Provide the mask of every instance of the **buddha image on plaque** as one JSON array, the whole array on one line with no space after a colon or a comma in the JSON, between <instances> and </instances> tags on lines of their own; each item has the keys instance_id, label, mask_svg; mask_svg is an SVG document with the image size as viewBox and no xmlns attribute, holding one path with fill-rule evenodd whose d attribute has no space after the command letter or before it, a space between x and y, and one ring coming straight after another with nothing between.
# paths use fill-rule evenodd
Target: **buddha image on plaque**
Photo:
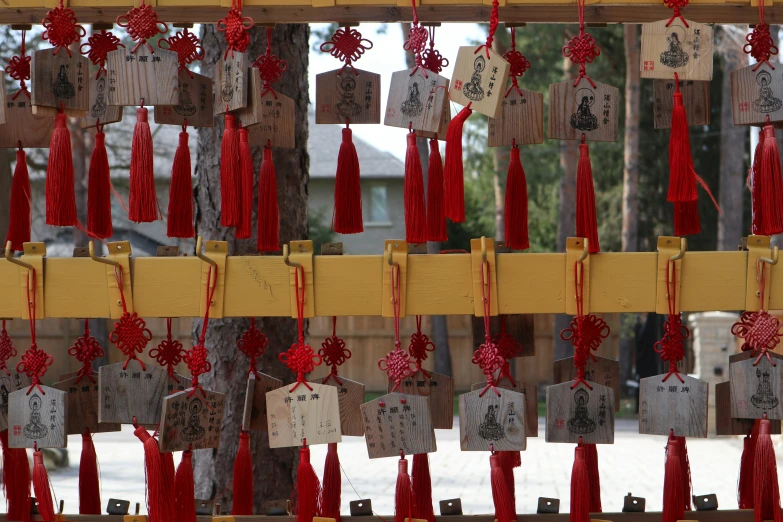
<instances>
[{"instance_id":1,"label":"buddha image on plaque","mask_svg":"<svg viewBox=\"0 0 783 522\"><path fill-rule=\"evenodd\" d=\"M596 428L596 422L589 418L589 413L586 405L590 399L589 395L585 390L581 388L574 393L574 400L576 407L572 412L573 416L568 420L567 425L569 431L576 434L585 434L592 433Z\"/></svg>"},{"instance_id":2,"label":"buddha image on plaque","mask_svg":"<svg viewBox=\"0 0 783 522\"><path fill-rule=\"evenodd\" d=\"M774 395L770 381L770 372L767 368L763 372L757 368L756 371L756 375L759 380L756 394L753 395L750 400L753 405L758 408L764 410L774 409L778 404L779 400Z\"/></svg>"},{"instance_id":3,"label":"buddha image on plaque","mask_svg":"<svg viewBox=\"0 0 783 522\"><path fill-rule=\"evenodd\" d=\"M336 105L336 111L342 118L349 119L353 116L357 115L362 112L362 108L360 104L355 101L356 89L357 85L355 80L351 74L341 77L338 88L340 99Z\"/></svg>"},{"instance_id":4,"label":"buddha image on plaque","mask_svg":"<svg viewBox=\"0 0 783 522\"><path fill-rule=\"evenodd\" d=\"M43 424L40 411L42 406L42 400L37 393L34 393L29 400L29 405L31 409L30 417L28 423L23 428L23 433L25 437L32 440L45 438L48 433L48 428Z\"/></svg>"},{"instance_id":5,"label":"buddha image on plaque","mask_svg":"<svg viewBox=\"0 0 783 522\"><path fill-rule=\"evenodd\" d=\"M756 77L756 82L759 86L758 93L758 98L753 103L753 107L754 111L766 114L774 112L780 109L783 105L783 101L775 97L770 84L772 79L770 73L765 70L761 70Z\"/></svg>"},{"instance_id":6,"label":"buddha image on plaque","mask_svg":"<svg viewBox=\"0 0 783 522\"><path fill-rule=\"evenodd\" d=\"M58 98L65 99L69 99L75 97L75 89L73 85L68 79L67 74L68 66L65 64L60 64L59 71L57 77L52 87L54 95Z\"/></svg>"},{"instance_id":7,"label":"buddha image on plaque","mask_svg":"<svg viewBox=\"0 0 783 522\"><path fill-rule=\"evenodd\" d=\"M193 115L196 111L196 106L192 103L189 90L190 85L186 82L180 82L178 92L179 96L178 103L173 108L175 112L185 117Z\"/></svg>"},{"instance_id":8,"label":"buddha image on plaque","mask_svg":"<svg viewBox=\"0 0 783 522\"><path fill-rule=\"evenodd\" d=\"M401 105L400 112L407 117L414 118L420 115L423 110L423 104L421 100L421 92L424 88L420 85L421 81L421 77L412 77L408 87L408 95L406 100Z\"/></svg>"},{"instance_id":9,"label":"buddha image on plaque","mask_svg":"<svg viewBox=\"0 0 783 522\"><path fill-rule=\"evenodd\" d=\"M585 132L594 130L598 128L598 117L591 113L591 108L595 101L595 95L591 88L584 87L577 90L575 96L575 100L577 104L577 111L571 115L570 122L572 127Z\"/></svg>"},{"instance_id":10,"label":"buddha image on plaque","mask_svg":"<svg viewBox=\"0 0 783 522\"><path fill-rule=\"evenodd\" d=\"M107 105L105 95L106 85L107 81L106 76L102 76L97 79L96 84L96 99L90 110L90 113L93 118L100 118L104 116L107 109Z\"/></svg>"},{"instance_id":11,"label":"buddha image on plaque","mask_svg":"<svg viewBox=\"0 0 783 522\"><path fill-rule=\"evenodd\" d=\"M486 62L484 56L478 55L474 61L474 71L471 76L471 80L463 86L462 92L469 100L478 101L483 99L485 94L483 89L481 86L481 74L484 70L486 66Z\"/></svg>"},{"instance_id":12,"label":"buddha image on plaque","mask_svg":"<svg viewBox=\"0 0 783 522\"><path fill-rule=\"evenodd\" d=\"M678 68L687 64L689 59L688 53L683 50L683 45L685 38L685 28L677 24L673 24L666 30L666 39L668 43L668 49L660 54L660 63L672 68Z\"/></svg>"}]
</instances>

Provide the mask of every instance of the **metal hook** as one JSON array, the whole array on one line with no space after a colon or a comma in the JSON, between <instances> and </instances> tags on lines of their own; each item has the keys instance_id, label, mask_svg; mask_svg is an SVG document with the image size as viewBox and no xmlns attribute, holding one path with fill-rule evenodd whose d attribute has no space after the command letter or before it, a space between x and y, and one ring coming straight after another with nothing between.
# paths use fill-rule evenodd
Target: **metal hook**
<instances>
[{"instance_id":1,"label":"metal hook","mask_svg":"<svg viewBox=\"0 0 783 522\"><path fill-rule=\"evenodd\" d=\"M116 268L118 267L121 269L120 263L114 260L105 258L103 257L99 257L95 254L94 243L93 241L89 241L88 246L89 255L91 259L97 262L110 265Z\"/></svg>"},{"instance_id":2,"label":"metal hook","mask_svg":"<svg viewBox=\"0 0 783 522\"><path fill-rule=\"evenodd\" d=\"M289 256L289 248L288 244L284 244L283 247L283 260L286 265L290 267L297 268L301 268L302 266L301 264L296 262L290 261Z\"/></svg>"},{"instance_id":3,"label":"metal hook","mask_svg":"<svg viewBox=\"0 0 783 522\"><path fill-rule=\"evenodd\" d=\"M589 254L588 243L588 239L586 238L582 238L583 242L583 251L579 258L575 261L580 264L586 259Z\"/></svg>"},{"instance_id":4,"label":"metal hook","mask_svg":"<svg viewBox=\"0 0 783 522\"><path fill-rule=\"evenodd\" d=\"M397 262L393 261L392 252L393 252L391 243L387 247L387 261L388 265L394 267L398 267L399 265Z\"/></svg>"},{"instance_id":5,"label":"metal hook","mask_svg":"<svg viewBox=\"0 0 783 522\"><path fill-rule=\"evenodd\" d=\"M687 250L687 239L685 238L680 238L680 249L679 253L669 258L669 262L673 262L679 260L683 258L686 250Z\"/></svg>"},{"instance_id":6,"label":"metal hook","mask_svg":"<svg viewBox=\"0 0 783 522\"><path fill-rule=\"evenodd\" d=\"M206 262L214 267L217 267L217 262L212 259L208 257L202 253L202 237L198 235L196 245L196 254L198 258L205 262Z\"/></svg>"},{"instance_id":7,"label":"metal hook","mask_svg":"<svg viewBox=\"0 0 783 522\"><path fill-rule=\"evenodd\" d=\"M5 249L5 259L9 262L25 268L29 271L34 271L35 269L32 265L13 257L12 245L12 241L7 241Z\"/></svg>"},{"instance_id":8,"label":"metal hook","mask_svg":"<svg viewBox=\"0 0 783 522\"><path fill-rule=\"evenodd\" d=\"M778 246L774 246L773 249L772 257L771 259L766 257L759 257L757 261L762 262L772 265L776 265L778 263L778 259L779 253Z\"/></svg>"}]
</instances>

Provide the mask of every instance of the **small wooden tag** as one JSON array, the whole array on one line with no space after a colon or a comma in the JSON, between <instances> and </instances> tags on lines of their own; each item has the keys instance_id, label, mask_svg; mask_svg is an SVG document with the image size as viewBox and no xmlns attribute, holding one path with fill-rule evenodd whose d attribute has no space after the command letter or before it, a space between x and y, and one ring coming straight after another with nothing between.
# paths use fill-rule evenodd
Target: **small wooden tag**
<instances>
[{"instance_id":1,"label":"small wooden tag","mask_svg":"<svg viewBox=\"0 0 783 522\"><path fill-rule=\"evenodd\" d=\"M337 389L338 395L339 410L341 422L341 434L344 436L364 436L364 424L362 418L360 407L364 400L365 392L365 385L361 383L347 379L339 376L340 384L337 383L333 377L330 377L326 383L324 383L325 378L314 379L313 382L333 386Z\"/></svg>"},{"instance_id":2,"label":"small wooden tag","mask_svg":"<svg viewBox=\"0 0 783 522\"><path fill-rule=\"evenodd\" d=\"M99 123L104 125L118 122L122 120L123 112L123 107L119 106L112 106L108 105L108 75L102 74L98 79L90 74L89 83L89 109L84 118L80 120L81 128L87 128L94 127Z\"/></svg>"},{"instance_id":3,"label":"small wooden tag","mask_svg":"<svg viewBox=\"0 0 783 522\"><path fill-rule=\"evenodd\" d=\"M279 388L283 386L282 381L260 372L258 380L253 373L249 375L246 387L246 393L242 424L242 429L246 431L267 431L267 412L266 393Z\"/></svg>"},{"instance_id":4,"label":"small wooden tag","mask_svg":"<svg viewBox=\"0 0 783 522\"><path fill-rule=\"evenodd\" d=\"M19 142L26 148L48 148L53 130L53 118L48 115L33 115L30 99L22 92L14 99L15 94L9 94L5 96L5 106L8 122L0 127L0 148L17 148Z\"/></svg>"},{"instance_id":5,"label":"small wooden tag","mask_svg":"<svg viewBox=\"0 0 783 522\"><path fill-rule=\"evenodd\" d=\"M122 426L118 423L98 423L98 416L99 390L98 383L98 372L93 372L94 383L85 377L81 379L77 376L73 376L56 383L54 387L67 393L68 413L66 424L67 435L76 435L85 433L85 429L95 433L120 431Z\"/></svg>"},{"instance_id":6,"label":"small wooden tag","mask_svg":"<svg viewBox=\"0 0 783 522\"><path fill-rule=\"evenodd\" d=\"M278 92L276 99L272 93L268 93L263 96L250 100L252 111L258 114L254 118L257 122L249 127L249 141L252 146L263 146L270 145L276 148L295 148L295 136L294 121L295 107L294 100ZM240 118L243 124L246 122Z\"/></svg>"},{"instance_id":7,"label":"small wooden tag","mask_svg":"<svg viewBox=\"0 0 783 522\"><path fill-rule=\"evenodd\" d=\"M140 46L136 53L131 53L130 47L109 52L107 56L107 67L109 80L108 105L137 106L142 104L146 106L167 105L176 105L178 97L178 69L177 52L157 48L154 53L146 46Z\"/></svg>"},{"instance_id":8,"label":"small wooden tag","mask_svg":"<svg viewBox=\"0 0 783 522\"><path fill-rule=\"evenodd\" d=\"M161 452L186 451L189 447L193 449L218 448L224 415L225 395L214 391L205 391L206 395L197 390L191 397L191 389L164 396L161 415L163 420L160 432L159 443Z\"/></svg>"},{"instance_id":9,"label":"small wooden tag","mask_svg":"<svg viewBox=\"0 0 783 522\"><path fill-rule=\"evenodd\" d=\"M55 114L62 106L68 116L81 117L89 110L89 59L76 53L59 52L55 56L53 48L43 50L35 51L32 56L31 71L31 100L35 114ZM37 112L40 107L45 110Z\"/></svg>"},{"instance_id":10,"label":"small wooden tag","mask_svg":"<svg viewBox=\"0 0 783 522\"><path fill-rule=\"evenodd\" d=\"M500 55L491 50L487 58L487 47L469 46L461 46L458 51L457 58L454 66L450 90L450 100L466 107L470 102L472 110L491 117L498 115L508 79L509 63Z\"/></svg>"},{"instance_id":11,"label":"small wooden tag","mask_svg":"<svg viewBox=\"0 0 783 522\"><path fill-rule=\"evenodd\" d=\"M429 139L435 139L445 142L448 128L452 118L451 113L450 106L446 100L442 114L439 128L437 132L415 131L417 137L421 137Z\"/></svg>"},{"instance_id":12,"label":"small wooden tag","mask_svg":"<svg viewBox=\"0 0 783 522\"><path fill-rule=\"evenodd\" d=\"M667 20L642 24L640 68L642 78L673 79L676 72L681 80L711 80L713 75L713 28L708 25L687 20L687 24L677 17L667 28Z\"/></svg>"},{"instance_id":13,"label":"small wooden tag","mask_svg":"<svg viewBox=\"0 0 783 522\"><path fill-rule=\"evenodd\" d=\"M443 110L448 111L447 98L449 87L449 79L429 71L425 73L424 69L418 68L415 73L411 74L414 69L410 69L394 72L391 79L384 120L384 125L406 128L428 132L438 132L441 126Z\"/></svg>"},{"instance_id":14,"label":"small wooden tag","mask_svg":"<svg viewBox=\"0 0 783 522\"><path fill-rule=\"evenodd\" d=\"M365 438L370 459L386 457L399 457L401 449L405 455L434 452L437 448L431 420L428 398L409 394L391 393L369 402L362 404L361 408L365 427Z\"/></svg>"},{"instance_id":15,"label":"small wooden tag","mask_svg":"<svg viewBox=\"0 0 783 522\"><path fill-rule=\"evenodd\" d=\"M490 451L492 445L495 451L522 451L526 450L525 409L525 398L523 394L514 391L498 388L499 395L492 390L488 390L481 395L482 391L478 390L463 394L459 396L460 444L462 451Z\"/></svg>"},{"instance_id":16,"label":"small wooden tag","mask_svg":"<svg viewBox=\"0 0 783 522\"><path fill-rule=\"evenodd\" d=\"M716 431L717 435L746 435L753 429L754 423L754 419L737 419L731 417L731 398L730 381L715 384L715 399ZM770 430L772 434L781 434L781 420L770 420Z\"/></svg>"},{"instance_id":17,"label":"small wooden tag","mask_svg":"<svg viewBox=\"0 0 783 522\"><path fill-rule=\"evenodd\" d=\"M619 361L602 357L595 357L596 361L589 359L585 365L585 379L589 381L596 382L613 389L615 398L620 396L620 370ZM577 373L574 361L574 357L554 361L554 383L557 384L573 381L576 377ZM615 411L619 411L619 401L615 403Z\"/></svg>"},{"instance_id":18,"label":"small wooden tag","mask_svg":"<svg viewBox=\"0 0 783 522\"><path fill-rule=\"evenodd\" d=\"M767 63L746 66L730 73L733 120L735 125L765 125L767 116L773 122L783 120L783 80L778 70L772 70Z\"/></svg>"},{"instance_id":19,"label":"small wooden tag","mask_svg":"<svg viewBox=\"0 0 783 522\"><path fill-rule=\"evenodd\" d=\"M154 108L154 120L156 124L182 125L187 121L188 127L210 127L214 126L212 79L205 76L181 70L178 75L177 101L175 105L159 105Z\"/></svg>"},{"instance_id":20,"label":"small wooden tag","mask_svg":"<svg viewBox=\"0 0 783 522\"><path fill-rule=\"evenodd\" d=\"M351 124L380 124L380 93L381 79L380 75L366 71L355 69L356 75L352 69L348 69L339 74L339 70L334 70L316 75L316 95L315 112L317 124L345 124L347 119Z\"/></svg>"},{"instance_id":21,"label":"small wooden tag","mask_svg":"<svg viewBox=\"0 0 783 522\"><path fill-rule=\"evenodd\" d=\"M497 388L514 391L523 394L525 402L525 418L524 422L526 437L538 437L538 388L536 384L519 381L512 383L510 379L503 377L496 384ZM471 391L482 390L486 385L486 381L471 384Z\"/></svg>"},{"instance_id":22,"label":"small wooden tag","mask_svg":"<svg viewBox=\"0 0 783 522\"><path fill-rule=\"evenodd\" d=\"M26 374L21 374L11 369L10 375L5 375L5 372L0 372L0 431L6 430L8 426L9 402L10 394L21 389L27 390L32 382Z\"/></svg>"},{"instance_id":23,"label":"small wooden tag","mask_svg":"<svg viewBox=\"0 0 783 522\"><path fill-rule=\"evenodd\" d=\"M550 139L579 140L583 133L588 141L617 141L620 92L617 88L595 81L596 88L592 87L586 78L582 78L575 88L572 79L549 85L549 111L548 134Z\"/></svg>"},{"instance_id":24,"label":"small wooden tag","mask_svg":"<svg viewBox=\"0 0 783 522\"><path fill-rule=\"evenodd\" d=\"M248 77L250 70L250 60L246 53L232 52L224 60L221 56L216 68L216 95L214 109L216 115L248 107Z\"/></svg>"},{"instance_id":25,"label":"small wooden tag","mask_svg":"<svg viewBox=\"0 0 783 522\"><path fill-rule=\"evenodd\" d=\"M689 126L706 125L710 123L710 104L709 81L679 80L680 88ZM673 95L675 91L675 80L671 78L667 80L659 79L653 80L654 108L654 129L664 129L671 128L673 105Z\"/></svg>"},{"instance_id":26,"label":"small wooden tag","mask_svg":"<svg viewBox=\"0 0 783 522\"><path fill-rule=\"evenodd\" d=\"M580 384L575 388L571 389L572 383L568 382L547 387L546 394L546 442L571 443L579 443L580 436L585 444L612 444L614 440L614 393L611 388L592 382L588 382L592 389Z\"/></svg>"},{"instance_id":27,"label":"small wooden tag","mask_svg":"<svg viewBox=\"0 0 783 522\"><path fill-rule=\"evenodd\" d=\"M709 387L707 382L684 374L680 374L685 383L681 383L673 374L663 383L664 374L641 379L640 384L639 434L669 435L671 429L677 437L692 437L707 438L708 405Z\"/></svg>"},{"instance_id":28,"label":"small wooden tag","mask_svg":"<svg viewBox=\"0 0 783 522\"><path fill-rule=\"evenodd\" d=\"M510 146L514 142L518 145L543 143L544 136L543 131L543 114L544 110L543 93L526 90L521 90L521 95L516 89L512 89L507 97L503 98L498 116L494 118L490 117L488 124L488 143L489 147Z\"/></svg>"},{"instance_id":29,"label":"small wooden tag","mask_svg":"<svg viewBox=\"0 0 783 522\"><path fill-rule=\"evenodd\" d=\"M33 448L35 443L40 448L62 448L67 447L67 436L65 422L67 415L67 405L66 392L47 386L41 386L42 391L36 387L28 394L26 389L21 389L9 394L9 424L8 428L9 444L10 448Z\"/></svg>"},{"instance_id":30,"label":"small wooden tag","mask_svg":"<svg viewBox=\"0 0 783 522\"><path fill-rule=\"evenodd\" d=\"M429 397L432 426L435 429L449 429L453 428L454 410L454 378L434 372L430 372L431 378L418 371L403 381L397 391L401 393ZM389 382L387 390L391 391L394 386L393 382Z\"/></svg>"},{"instance_id":31,"label":"small wooden tag","mask_svg":"<svg viewBox=\"0 0 783 522\"><path fill-rule=\"evenodd\" d=\"M783 415L783 356L772 352L768 352L776 363L774 367L766 357L761 358L756 366L754 366L755 358L748 352L730 356L729 376L731 387L731 416L735 418L750 419L760 419L766 412L768 419L782 419Z\"/></svg>"},{"instance_id":32,"label":"small wooden tag","mask_svg":"<svg viewBox=\"0 0 783 522\"><path fill-rule=\"evenodd\" d=\"M308 382L312 390L301 384L292 392L293 384L266 393L269 437L270 448L301 446L305 438L309 445L341 442L340 417L336 387Z\"/></svg>"}]
</instances>

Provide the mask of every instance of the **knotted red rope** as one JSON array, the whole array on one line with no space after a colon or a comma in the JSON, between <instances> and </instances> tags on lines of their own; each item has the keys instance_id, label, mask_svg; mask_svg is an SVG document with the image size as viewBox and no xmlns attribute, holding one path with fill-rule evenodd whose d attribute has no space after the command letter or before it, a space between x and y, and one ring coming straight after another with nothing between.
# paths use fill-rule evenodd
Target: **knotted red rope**
<instances>
[{"instance_id":1,"label":"knotted red rope","mask_svg":"<svg viewBox=\"0 0 783 522\"><path fill-rule=\"evenodd\" d=\"M684 382L677 369L677 363L685 357L685 341L689 336L689 329L682 323L681 314L676 312L676 270L671 270L673 262L667 262L666 273L667 297L669 312L667 320L664 324L664 335L661 340L655 343L654 350L661 354L661 359L669 364L669 371L662 382L666 381L673 374L680 382Z\"/></svg>"},{"instance_id":2,"label":"knotted red rope","mask_svg":"<svg viewBox=\"0 0 783 522\"><path fill-rule=\"evenodd\" d=\"M403 43L403 49L412 53L416 64L410 74L412 77L419 68L423 68L424 78L428 77L426 70L423 66L422 58L422 54L426 47L427 41L429 34L427 28L420 26L416 5L416 0L411 0L412 4L413 19L411 25L408 35L408 39Z\"/></svg>"},{"instance_id":3,"label":"knotted red rope","mask_svg":"<svg viewBox=\"0 0 783 522\"><path fill-rule=\"evenodd\" d=\"M777 366L768 352L775 349L780 341L780 332L781 324L779 319L769 314L764 307L766 276L765 272L766 264L759 259L757 263L757 280L759 284L760 303L760 310L756 312L745 311L741 316L740 320L733 325L731 329L732 334L744 340L741 351L751 351L751 356L756 356L754 367L758 364L762 357L766 356L772 366Z\"/></svg>"},{"instance_id":4,"label":"knotted red rope","mask_svg":"<svg viewBox=\"0 0 783 522\"><path fill-rule=\"evenodd\" d=\"M665 3L668 8L673 9L673 13L672 16L666 24L667 28L676 18L680 18L684 24L686 28L690 26L681 14L680 9L685 7L688 3L688 0L665 0Z\"/></svg>"},{"instance_id":5,"label":"knotted red rope","mask_svg":"<svg viewBox=\"0 0 783 522\"><path fill-rule=\"evenodd\" d=\"M225 33L227 47L223 59L225 60L230 53L233 59L234 51L241 52L245 52L249 44L249 36L248 31L254 27L254 22L252 18L248 17L242 17L242 7L241 0L232 0L232 6L226 16L217 22L216 27L219 32Z\"/></svg>"},{"instance_id":6,"label":"knotted red rope","mask_svg":"<svg viewBox=\"0 0 783 522\"><path fill-rule=\"evenodd\" d=\"M281 59L276 55L272 53L271 42L272 44L272 27L266 27L267 45L265 53L260 56L253 62L252 66L258 68L260 76L263 82L263 87L262 97L270 91L276 100L277 94L271 86L271 84L276 82L281 78L282 74L287 68L287 62Z\"/></svg>"},{"instance_id":7,"label":"knotted red rope","mask_svg":"<svg viewBox=\"0 0 783 522\"><path fill-rule=\"evenodd\" d=\"M31 345L29 349L23 353L20 361L15 368L18 373L25 373L31 380L31 385L27 391L28 396L35 387L45 396L45 391L41 388L41 379L45 374L49 365L53 362L53 357L44 351L37 348L36 337L36 325L35 321L36 311L36 269L30 268L26 280L26 293L29 316L29 323L31 335Z\"/></svg>"},{"instance_id":8,"label":"knotted red rope","mask_svg":"<svg viewBox=\"0 0 783 522\"><path fill-rule=\"evenodd\" d=\"M93 64L100 67L96 75L96 79L100 76L102 72L106 73L107 71L105 66L108 53L118 49L119 47L125 48L118 37L112 33L105 30L92 33L85 43L80 46L80 52L88 58Z\"/></svg>"},{"instance_id":9,"label":"knotted red rope","mask_svg":"<svg viewBox=\"0 0 783 522\"><path fill-rule=\"evenodd\" d=\"M202 60L204 56L204 50L196 34L188 31L188 27L183 30L176 33L168 39L160 39L157 46L162 49L167 49L177 53L179 66L177 71L186 70L192 79L193 73L188 70L186 66L197 60Z\"/></svg>"},{"instance_id":10,"label":"knotted red rope","mask_svg":"<svg viewBox=\"0 0 783 522\"><path fill-rule=\"evenodd\" d=\"M577 0L578 13L579 19L579 34L574 36L562 50L563 56L571 59L572 62L579 65L579 76L574 83L574 87L578 86L579 81L583 78L587 79L591 86L595 89L596 85L586 72L586 64L593 62L596 57L600 55L600 50L595 40L590 34L585 31L584 10L585 4L585 0Z\"/></svg>"},{"instance_id":11,"label":"knotted red rope","mask_svg":"<svg viewBox=\"0 0 783 522\"><path fill-rule=\"evenodd\" d=\"M104 351L97 339L91 335L89 325L89 319L84 319L84 332L68 350L69 355L74 356L82 365L77 374L77 378L74 384L78 384L85 376L90 382L95 383L96 381L93 376L93 369L92 362L97 358L104 356Z\"/></svg>"},{"instance_id":12,"label":"knotted red rope","mask_svg":"<svg viewBox=\"0 0 783 522\"><path fill-rule=\"evenodd\" d=\"M11 358L17 356L17 351L6 329L6 320L2 320L2 327L0 330L0 368L4 371L6 375L10 376L10 373L7 368L7 361Z\"/></svg>"},{"instance_id":13,"label":"knotted red rope","mask_svg":"<svg viewBox=\"0 0 783 522\"><path fill-rule=\"evenodd\" d=\"M428 336L421 331L422 317L420 315L416 317L416 330L411 336L408 351L410 355L415 361L416 367L413 373L421 372L427 378L432 377L430 373L423 369L422 362L428 358L428 352L432 352L436 349L433 342L429 340Z\"/></svg>"},{"instance_id":14,"label":"knotted red rope","mask_svg":"<svg viewBox=\"0 0 783 522\"><path fill-rule=\"evenodd\" d=\"M146 4L145 0L141 0L140 6L133 8L124 15L118 16L116 20L117 25L127 29L128 35L137 43L130 52L135 54L138 48L142 45L146 45L150 51L154 53L153 49L146 41L158 34L167 32L168 28L167 24L158 20L158 16L153 7Z\"/></svg>"},{"instance_id":15,"label":"knotted red rope","mask_svg":"<svg viewBox=\"0 0 783 522\"><path fill-rule=\"evenodd\" d=\"M255 324L255 318L251 318L251 325L243 334L237 345L239 349L250 361L248 375L253 374L256 378L260 377L256 367L258 358L262 356L267 348L269 343L268 339L265 334L258 329Z\"/></svg>"},{"instance_id":16,"label":"knotted red rope","mask_svg":"<svg viewBox=\"0 0 783 522\"><path fill-rule=\"evenodd\" d=\"M26 94L29 99L30 94L25 82L30 80L31 74L31 61L32 57L26 55L26 31L22 30L20 54L12 57L4 71L12 78L20 82L20 89L13 97L14 101L22 91Z\"/></svg>"},{"instance_id":17,"label":"knotted red rope","mask_svg":"<svg viewBox=\"0 0 783 522\"><path fill-rule=\"evenodd\" d=\"M510 64L509 75L512 81L512 85L506 92L505 97L508 97L512 90L515 90L521 96L523 96L518 84L518 78L521 78L531 65L530 61L519 51L516 48L516 29L511 27L511 48L502 56Z\"/></svg>"},{"instance_id":18,"label":"knotted red rope","mask_svg":"<svg viewBox=\"0 0 783 522\"><path fill-rule=\"evenodd\" d=\"M347 27L338 29L332 36L330 40L321 44L320 49L323 52L327 52L340 61L344 63L343 67L339 70L338 75L343 73L346 67L350 67L356 76L358 73L352 64L359 59L365 52L373 47L373 43L368 39L363 39L361 33L356 29Z\"/></svg>"},{"instance_id":19,"label":"knotted red rope","mask_svg":"<svg viewBox=\"0 0 783 522\"><path fill-rule=\"evenodd\" d=\"M449 64L449 60L441 55L438 50L434 48L435 27L428 27L429 41L429 47L422 52L422 64L424 68L437 74L439 74Z\"/></svg>"},{"instance_id":20,"label":"knotted red rope","mask_svg":"<svg viewBox=\"0 0 783 522\"><path fill-rule=\"evenodd\" d=\"M326 338L322 344L322 346L318 353L321 357L324 364L331 367L330 373L323 381L324 385L332 377L338 385L342 387L342 383L338 377L337 367L345 363L345 361L351 358L352 352L346 348L346 342L336 334L336 315L333 318L333 332L331 336Z\"/></svg>"},{"instance_id":21,"label":"knotted red rope","mask_svg":"<svg viewBox=\"0 0 783 522\"><path fill-rule=\"evenodd\" d=\"M212 368L211 363L207 360L208 354L205 344L205 338L209 321L209 311L213 301L218 282L218 267L215 265L210 265L207 275L207 287L205 303L205 312L201 331L197 343L190 350L185 353L183 359L191 373L191 386L188 397L193 396L197 391L201 391L202 397L206 397L206 393L200 385L198 380L199 376L209 372Z\"/></svg>"},{"instance_id":22,"label":"knotted red rope","mask_svg":"<svg viewBox=\"0 0 783 522\"><path fill-rule=\"evenodd\" d=\"M764 22L764 0L759 0L759 23L755 25L751 33L746 36L747 43L743 48L744 53L748 54L757 60L757 65L751 70L756 71L764 62L773 70L775 69L774 65L769 61L770 56L778 54L778 48L774 44L773 38L771 37L769 25Z\"/></svg>"},{"instance_id":23,"label":"knotted red rope","mask_svg":"<svg viewBox=\"0 0 783 522\"><path fill-rule=\"evenodd\" d=\"M293 392L301 384L312 391L312 387L306 382L306 374L312 372L316 366L320 365L322 361L322 357L314 352L311 346L306 344L304 334L305 277L303 267L299 266L295 268L295 289L297 312L298 340L285 352L281 353L278 357L289 369L297 374L297 380L295 385L288 391Z\"/></svg>"},{"instance_id":24,"label":"knotted red rope","mask_svg":"<svg viewBox=\"0 0 783 522\"><path fill-rule=\"evenodd\" d=\"M496 388L495 372L501 369L505 362L504 358L500 353L497 345L492 338L490 321L491 315L491 290L490 265L485 260L482 264L481 274L482 301L484 314L485 342L479 346L472 358L472 363L479 366L487 379L487 384L478 395L483 396L489 388L499 396L500 392Z\"/></svg>"},{"instance_id":25,"label":"knotted red rope","mask_svg":"<svg viewBox=\"0 0 783 522\"><path fill-rule=\"evenodd\" d=\"M510 360L520 355L522 351L522 344L516 340L514 336L508 333L506 323L506 316L500 315L500 334L496 337L495 342L498 349L498 353L503 357L505 361L497 377L497 381L504 377L508 378L515 385L515 380L510 371Z\"/></svg>"},{"instance_id":26,"label":"knotted red rope","mask_svg":"<svg viewBox=\"0 0 783 522\"><path fill-rule=\"evenodd\" d=\"M166 338L162 340L158 346L150 350L149 355L156 360L161 367L165 367L169 376L178 383L179 381L175 373L175 368L183 359L185 352L183 345L179 340L173 338L172 331L172 319L167 317L167 333Z\"/></svg>"},{"instance_id":27,"label":"knotted red rope","mask_svg":"<svg viewBox=\"0 0 783 522\"><path fill-rule=\"evenodd\" d=\"M495 33L497 29L499 21L499 13L498 15L499 4L499 0L493 0L487 39L485 43L479 46L474 52L475 55L480 52L483 47L486 51L486 58L490 57L489 53L493 43Z\"/></svg>"},{"instance_id":28,"label":"knotted red rope","mask_svg":"<svg viewBox=\"0 0 783 522\"><path fill-rule=\"evenodd\" d=\"M45 31L42 35L42 39L48 41L55 47L54 56L63 48L68 52L69 58L72 54L69 47L73 42L78 42L81 37L85 36L86 32L83 26L77 24L77 20L72 9L64 7L63 0L60 0L58 6L48 12L42 22Z\"/></svg>"},{"instance_id":29,"label":"knotted red rope","mask_svg":"<svg viewBox=\"0 0 783 522\"><path fill-rule=\"evenodd\" d=\"M391 393L399 389L402 381L407 378L413 373L412 364L409 352L401 350L400 331L399 323L400 319L401 296L400 275L400 268L398 264L393 264L390 269L391 298L394 318L395 338L395 349L390 352L382 359L378 360L378 368L382 371L386 373L389 380L394 383Z\"/></svg>"},{"instance_id":30,"label":"knotted red rope","mask_svg":"<svg viewBox=\"0 0 783 522\"><path fill-rule=\"evenodd\" d=\"M131 360L137 360L141 366L142 370L146 370L146 366L144 362L137 358L137 353L141 353L152 338L152 333L146 326L145 322L136 312L130 313L128 312L123 289L123 270L122 266L118 265L114 269L114 274L120 294L121 302L123 313L119 321L115 322L114 329L110 335L109 340L127 357L122 369L126 369Z\"/></svg>"}]
</instances>

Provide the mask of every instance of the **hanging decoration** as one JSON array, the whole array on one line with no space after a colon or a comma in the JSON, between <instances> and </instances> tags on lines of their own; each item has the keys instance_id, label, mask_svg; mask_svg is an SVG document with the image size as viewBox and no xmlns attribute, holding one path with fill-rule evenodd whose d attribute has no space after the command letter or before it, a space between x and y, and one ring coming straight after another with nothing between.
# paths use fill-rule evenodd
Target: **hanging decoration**
<instances>
[{"instance_id":1,"label":"hanging decoration","mask_svg":"<svg viewBox=\"0 0 783 522\"><path fill-rule=\"evenodd\" d=\"M167 392L171 393L178 390L182 391L191 386L190 379L176 373L176 368L184 359L186 352L181 342L173 337L172 330L172 326L173 322L172 318L166 318L166 327L167 331L166 336L156 347L151 349L149 353L150 357L156 360L160 367L166 369L169 383Z\"/></svg>"},{"instance_id":2,"label":"hanging decoration","mask_svg":"<svg viewBox=\"0 0 783 522\"><path fill-rule=\"evenodd\" d=\"M686 116L689 126L710 125L710 81L680 80L679 85ZM674 78L666 79L653 79L653 105L654 129L667 129L672 127L672 115L674 108L674 99L673 95L676 88Z\"/></svg>"}]
</instances>

